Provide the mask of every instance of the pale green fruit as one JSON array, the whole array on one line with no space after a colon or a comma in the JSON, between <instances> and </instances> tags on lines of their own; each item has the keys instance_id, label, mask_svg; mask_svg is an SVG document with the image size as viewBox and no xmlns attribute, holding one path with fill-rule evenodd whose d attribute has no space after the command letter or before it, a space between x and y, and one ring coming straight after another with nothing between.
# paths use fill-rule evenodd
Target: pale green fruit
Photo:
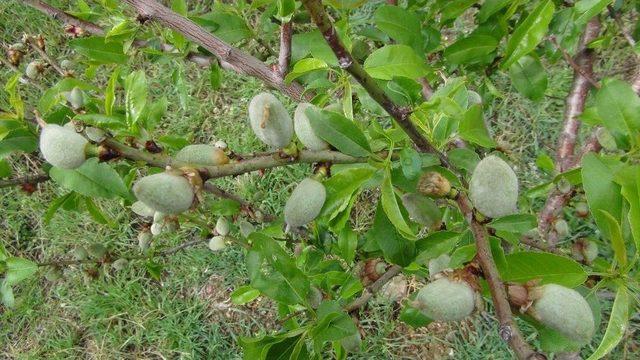
<instances>
[{"instance_id":1,"label":"pale green fruit","mask_svg":"<svg viewBox=\"0 0 640 360\"><path fill-rule=\"evenodd\" d=\"M447 254L443 254L431 260L430 260L428 264L429 275L432 276L448 268L451 259L449 255Z\"/></svg>"},{"instance_id":2,"label":"pale green fruit","mask_svg":"<svg viewBox=\"0 0 640 360\"><path fill-rule=\"evenodd\" d=\"M477 104L482 104L482 99L480 95L478 93L474 91L468 90L467 93L469 106L471 106Z\"/></svg>"},{"instance_id":3,"label":"pale green fruit","mask_svg":"<svg viewBox=\"0 0 640 360\"><path fill-rule=\"evenodd\" d=\"M85 129L85 133L86 137L90 140L95 143L99 143L106 139L106 132L103 130L98 128L92 127L86 127Z\"/></svg>"},{"instance_id":4,"label":"pale green fruit","mask_svg":"<svg viewBox=\"0 0 640 360\"><path fill-rule=\"evenodd\" d=\"M74 110L76 110L81 109L84 105L84 96L83 92L80 88L76 87L74 87L71 91L64 93L64 95L67 101L71 106Z\"/></svg>"},{"instance_id":5,"label":"pale green fruit","mask_svg":"<svg viewBox=\"0 0 640 360\"><path fill-rule=\"evenodd\" d=\"M67 70L71 69L74 65L75 64L71 61L67 59L61 61L60 66L63 69Z\"/></svg>"},{"instance_id":6,"label":"pale green fruit","mask_svg":"<svg viewBox=\"0 0 640 360\"><path fill-rule=\"evenodd\" d=\"M42 64L38 61L31 61L27 66L25 70L25 73L27 77L33 80L37 79L40 74L42 70Z\"/></svg>"},{"instance_id":7,"label":"pale green fruit","mask_svg":"<svg viewBox=\"0 0 640 360\"><path fill-rule=\"evenodd\" d=\"M573 258L578 261L584 261L588 263L593 262L598 255L598 246L596 242L584 238L580 239L574 243L571 250Z\"/></svg>"},{"instance_id":8,"label":"pale green fruit","mask_svg":"<svg viewBox=\"0 0 640 360\"><path fill-rule=\"evenodd\" d=\"M87 251L90 256L97 259L101 259L102 258L106 255L107 251L106 246L105 248L102 244L96 243L94 243L87 247Z\"/></svg>"},{"instance_id":9,"label":"pale green fruit","mask_svg":"<svg viewBox=\"0 0 640 360\"><path fill-rule=\"evenodd\" d=\"M219 235L224 236L228 235L230 231L229 224L228 220L224 217L219 217L216 223L215 230Z\"/></svg>"},{"instance_id":10,"label":"pale green fruit","mask_svg":"<svg viewBox=\"0 0 640 360\"><path fill-rule=\"evenodd\" d=\"M196 144L194 145L189 145L181 149L175 156L176 161L195 166L214 166L228 163L229 160L225 153L219 148L213 145L201 144Z\"/></svg>"},{"instance_id":11,"label":"pale green fruit","mask_svg":"<svg viewBox=\"0 0 640 360\"><path fill-rule=\"evenodd\" d=\"M153 223L150 228L150 232L153 236L157 236L161 234L163 230L163 224L161 223Z\"/></svg>"},{"instance_id":12,"label":"pale green fruit","mask_svg":"<svg viewBox=\"0 0 640 360\"><path fill-rule=\"evenodd\" d=\"M291 141L293 134L293 123L291 118L284 106L276 97L268 93L260 93L253 98L250 103L248 108L250 122L252 129L258 138L266 144L274 148L282 148L287 146Z\"/></svg>"},{"instance_id":13,"label":"pale green fruit","mask_svg":"<svg viewBox=\"0 0 640 360\"><path fill-rule=\"evenodd\" d=\"M568 236L570 233L570 229L568 224L567 221L566 221L562 219L558 219L554 224L554 228L559 238L563 238Z\"/></svg>"},{"instance_id":14,"label":"pale green fruit","mask_svg":"<svg viewBox=\"0 0 640 360\"><path fill-rule=\"evenodd\" d=\"M245 238L246 238L252 233L256 230L254 225L247 221L243 219L238 222L239 230L240 234Z\"/></svg>"},{"instance_id":15,"label":"pale green fruit","mask_svg":"<svg viewBox=\"0 0 640 360\"><path fill-rule=\"evenodd\" d=\"M417 308L419 308L424 315L433 320L442 321L455 321L460 320L468 316L473 312L475 305L475 292L466 282L450 280L446 278L441 278L426 285L420 290L416 297Z\"/></svg>"},{"instance_id":16,"label":"pale green fruit","mask_svg":"<svg viewBox=\"0 0 640 360\"><path fill-rule=\"evenodd\" d=\"M128 266L129 263L127 259L121 258L119 258L111 264L112 268L116 271L120 271L124 269Z\"/></svg>"},{"instance_id":17,"label":"pale green fruit","mask_svg":"<svg viewBox=\"0 0 640 360\"><path fill-rule=\"evenodd\" d=\"M226 246L225 241L225 237L223 236L215 236L210 239L210 240L208 244L209 249L212 251L218 251L224 249Z\"/></svg>"},{"instance_id":18,"label":"pale green fruit","mask_svg":"<svg viewBox=\"0 0 640 360\"><path fill-rule=\"evenodd\" d=\"M166 214L159 211L155 211L153 215L153 222L163 224L167 216Z\"/></svg>"},{"instance_id":19,"label":"pale green fruit","mask_svg":"<svg viewBox=\"0 0 640 360\"><path fill-rule=\"evenodd\" d=\"M530 290L530 295L535 299L529 310L529 314L538 321L544 325L558 332L568 338L579 343L584 344L588 343L591 339L595 330L595 325L592 311L589 305L582 295L576 291L556 284L547 284Z\"/></svg>"},{"instance_id":20,"label":"pale green fruit","mask_svg":"<svg viewBox=\"0 0 640 360\"><path fill-rule=\"evenodd\" d=\"M149 248L153 235L148 231L141 231L138 235L137 240L138 238L138 245L141 252L146 252Z\"/></svg>"},{"instance_id":21,"label":"pale green fruit","mask_svg":"<svg viewBox=\"0 0 640 360\"><path fill-rule=\"evenodd\" d=\"M52 124L47 124L42 130L40 136L40 150L45 160L54 166L66 169L74 169L80 167L86 159L85 150L89 141L74 131L58 125Z\"/></svg>"},{"instance_id":22,"label":"pale green fruit","mask_svg":"<svg viewBox=\"0 0 640 360\"><path fill-rule=\"evenodd\" d=\"M357 330L356 333L340 340L340 342L342 346L347 352L356 353L361 351L361 342L362 342L360 334Z\"/></svg>"},{"instance_id":23,"label":"pale green fruit","mask_svg":"<svg viewBox=\"0 0 640 360\"><path fill-rule=\"evenodd\" d=\"M294 113L294 126L295 132L298 138L303 145L310 150L317 151L329 149L329 144L325 141L316 135L305 112L309 108L318 109L315 105L308 103L300 103L297 107Z\"/></svg>"},{"instance_id":24,"label":"pale green fruit","mask_svg":"<svg viewBox=\"0 0 640 360\"><path fill-rule=\"evenodd\" d=\"M220 149L223 150L227 149L228 146L226 142L222 140L217 140L214 145L215 147Z\"/></svg>"},{"instance_id":25,"label":"pale green fruit","mask_svg":"<svg viewBox=\"0 0 640 360\"><path fill-rule=\"evenodd\" d=\"M503 160L496 156L491 155L486 157L478 163L472 175L469 186L469 196L475 208L487 217L496 218L517 213L518 185L518 181L516 175L509 165Z\"/></svg>"},{"instance_id":26,"label":"pale green fruit","mask_svg":"<svg viewBox=\"0 0 640 360\"><path fill-rule=\"evenodd\" d=\"M137 201L132 204L131 209L134 213L140 216L145 217L150 217L154 216L155 212L156 211L152 209L141 201Z\"/></svg>"},{"instance_id":27,"label":"pale green fruit","mask_svg":"<svg viewBox=\"0 0 640 360\"><path fill-rule=\"evenodd\" d=\"M297 227L302 226L314 220L319 214L323 206L326 199L326 191L324 185L320 182L311 178L306 178L296 187L287 201L285 206L284 213L285 222L292 227Z\"/></svg>"},{"instance_id":28,"label":"pale green fruit","mask_svg":"<svg viewBox=\"0 0 640 360\"><path fill-rule=\"evenodd\" d=\"M138 180L133 187L133 191L137 199L141 201L153 209L160 212L173 215L182 213L190 208L194 199L194 190L188 180L181 176L170 174L165 172L144 177Z\"/></svg>"}]
</instances>

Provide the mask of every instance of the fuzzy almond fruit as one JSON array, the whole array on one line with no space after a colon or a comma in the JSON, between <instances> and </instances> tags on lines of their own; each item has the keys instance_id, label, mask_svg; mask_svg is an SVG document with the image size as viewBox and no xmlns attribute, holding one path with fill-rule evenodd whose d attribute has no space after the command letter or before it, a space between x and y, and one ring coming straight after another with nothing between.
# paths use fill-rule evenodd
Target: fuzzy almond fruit
<instances>
[{"instance_id":1,"label":"fuzzy almond fruit","mask_svg":"<svg viewBox=\"0 0 640 360\"><path fill-rule=\"evenodd\" d=\"M289 114L282 103L273 95L269 93L260 93L251 100L248 110L251 128L258 138L266 144L273 148L279 149L287 146L291 142L293 134L293 122Z\"/></svg>"},{"instance_id":2,"label":"fuzzy almond fruit","mask_svg":"<svg viewBox=\"0 0 640 360\"><path fill-rule=\"evenodd\" d=\"M88 142L83 136L68 128L54 124L47 124L41 131L39 144L40 150L45 160L54 166L66 169L74 169L79 167L86 161L86 149Z\"/></svg>"},{"instance_id":3,"label":"fuzzy almond fruit","mask_svg":"<svg viewBox=\"0 0 640 360\"><path fill-rule=\"evenodd\" d=\"M192 205L194 198L194 191L192 186L187 179L181 176L167 173L166 172L147 176L140 179L133 185L133 191L137 199L156 211L166 214L176 215L188 210Z\"/></svg>"},{"instance_id":4,"label":"fuzzy almond fruit","mask_svg":"<svg viewBox=\"0 0 640 360\"><path fill-rule=\"evenodd\" d=\"M285 206L284 213L285 222L292 227L300 227L314 220L320 213L326 199L326 191L324 185L320 182L311 178L306 178L298 184L287 201Z\"/></svg>"},{"instance_id":5,"label":"fuzzy almond fruit","mask_svg":"<svg viewBox=\"0 0 640 360\"><path fill-rule=\"evenodd\" d=\"M224 249L226 246L225 241L225 237L223 236L215 236L210 239L208 246L210 250L215 252Z\"/></svg>"},{"instance_id":6,"label":"fuzzy almond fruit","mask_svg":"<svg viewBox=\"0 0 640 360\"><path fill-rule=\"evenodd\" d=\"M213 145L201 144L195 144L193 145L189 145L183 148L176 154L175 159L180 162L195 166L213 166L226 164L230 161L223 150Z\"/></svg>"},{"instance_id":7,"label":"fuzzy almond fruit","mask_svg":"<svg viewBox=\"0 0 640 360\"><path fill-rule=\"evenodd\" d=\"M441 278L426 285L419 291L416 297L417 306L425 316L433 320L440 321L457 321L463 319L471 314L475 307L475 293L469 284L463 281L457 281L446 278Z\"/></svg>"},{"instance_id":8,"label":"fuzzy almond fruit","mask_svg":"<svg viewBox=\"0 0 640 360\"><path fill-rule=\"evenodd\" d=\"M310 120L305 111L308 109L318 109L315 105L308 103L300 103L297 107L294 113L294 126L295 132L298 138L303 145L310 150L317 151L329 149L329 144L318 136L315 133L310 123Z\"/></svg>"},{"instance_id":9,"label":"fuzzy almond fruit","mask_svg":"<svg viewBox=\"0 0 640 360\"><path fill-rule=\"evenodd\" d=\"M516 175L509 165L502 159L491 154L480 161L473 172L470 182L469 189L469 196L475 208L484 215L491 218L498 218L504 216L513 214L517 212L518 186L518 181Z\"/></svg>"}]
</instances>

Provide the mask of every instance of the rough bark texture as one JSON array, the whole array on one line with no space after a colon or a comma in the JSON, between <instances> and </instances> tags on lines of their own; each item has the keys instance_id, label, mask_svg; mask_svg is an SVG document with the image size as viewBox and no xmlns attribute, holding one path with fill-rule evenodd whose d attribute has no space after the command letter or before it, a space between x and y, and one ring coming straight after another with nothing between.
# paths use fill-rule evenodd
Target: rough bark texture
<instances>
[{"instance_id":1,"label":"rough bark texture","mask_svg":"<svg viewBox=\"0 0 640 360\"><path fill-rule=\"evenodd\" d=\"M287 22L282 24L280 30L280 42L279 57L278 68L279 74L281 79L284 79L289 70L289 66L291 58L291 52L292 36L293 30L291 22Z\"/></svg>"}]
</instances>

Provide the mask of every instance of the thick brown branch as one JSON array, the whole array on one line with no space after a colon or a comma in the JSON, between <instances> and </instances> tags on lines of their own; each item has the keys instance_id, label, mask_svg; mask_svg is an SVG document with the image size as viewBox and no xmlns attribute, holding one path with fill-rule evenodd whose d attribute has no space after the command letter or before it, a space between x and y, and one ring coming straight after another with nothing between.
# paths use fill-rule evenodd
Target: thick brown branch
<instances>
[{"instance_id":1,"label":"thick brown branch","mask_svg":"<svg viewBox=\"0 0 640 360\"><path fill-rule=\"evenodd\" d=\"M46 3L42 1L36 0L25 0L24 2L34 8L54 18L54 19L58 19L67 24L76 26L81 28L85 31L100 36L104 36L105 33L103 29L99 26L90 22L84 21L61 10L51 6Z\"/></svg>"},{"instance_id":2,"label":"thick brown branch","mask_svg":"<svg viewBox=\"0 0 640 360\"><path fill-rule=\"evenodd\" d=\"M4 180L0 180L0 188L8 187L17 185L30 184L35 184L47 181L50 177L46 174L34 174L32 175L27 175L22 177Z\"/></svg>"},{"instance_id":3,"label":"thick brown branch","mask_svg":"<svg viewBox=\"0 0 640 360\"><path fill-rule=\"evenodd\" d=\"M255 77L261 80L266 84L286 94L296 100L303 100L303 87L296 83L292 83L289 85L284 84L278 73L273 71L266 65L256 58L238 49L231 46L190 20L176 13L154 0L123 0L134 7L137 12L142 16L157 21L171 29L179 32L192 41L198 44L209 51L222 61L232 64L239 69L245 74Z\"/></svg>"},{"instance_id":4,"label":"thick brown branch","mask_svg":"<svg viewBox=\"0 0 640 360\"><path fill-rule=\"evenodd\" d=\"M314 22L321 32L336 56L340 67L347 71L362 85L372 98L384 108L394 119L416 145L420 151L425 152L433 153L437 155L442 163L447 167L451 167L446 156L432 145L412 122L410 118L411 110L398 106L385 94L383 90L375 81L353 57L345 47L339 38L337 32L328 16L324 10L321 0L303 0L302 2L307 9Z\"/></svg>"},{"instance_id":5,"label":"thick brown branch","mask_svg":"<svg viewBox=\"0 0 640 360\"><path fill-rule=\"evenodd\" d=\"M379 278L374 282L367 287L361 296L350 303L345 307L345 311L350 312L355 311L367 303L375 293L379 291L383 286L402 271L402 267L398 265L393 265Z\"/></svg>"},{"instance_id":6,"label":"thick brown branch","mask_svg":"<svg viewBox=\"0 0 640 360\"><path fill-rule=\"evenodd\" d=\"M278 69L281 80L282 78L283 80L288 72L291 56L292 33L293 31L291 22L286 22L281 25L280 32L280 45L279 56Z\"/></svg>"},{"instance_id":7,"label":"thick brown branch","mask_svg":"<svg viewBox=\"0 0 640 360\"><path fill-rule=\"evenodd\" d=\"M427 101L431 98L434 92L434 91L432 87L426 77L422 77L418 79L418 80L422 87L422 95L424 100Z\"/></svg>"}]
</instances>

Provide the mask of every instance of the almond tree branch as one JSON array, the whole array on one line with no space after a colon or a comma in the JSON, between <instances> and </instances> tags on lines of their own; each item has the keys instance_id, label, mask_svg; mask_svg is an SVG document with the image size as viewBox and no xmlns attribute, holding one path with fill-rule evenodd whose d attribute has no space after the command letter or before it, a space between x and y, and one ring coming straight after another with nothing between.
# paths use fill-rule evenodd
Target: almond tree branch
<instances>
[{"instance_id":1,"label":"almond tree branch","mask_svg":"<svg viewBox=\"0 0 640 360\"><path fill-rule=\"evenodd\" d=\"M374 282L368 286L366 288L362 295L347 305L344 309L348 312L352 312L358 309L366 304L371 298L377 292L388 282L402 271L402 267L398 265L393 265L379 278Z\"/></svg>"},{"instance_id":2,"label":"almond tree branch","mask_svg":"<svg viewBox=\"0 0 640 360\"><path fill-rule=\"evenodd\" d=\"M58 19L67 24L72 25L79 27L88 32L92 34L100 36L104 36L105 34L104 30L99 26L90 22L82 20L61 10L51 6L46 3L42 1L36 0L23 0L26 4L56 19Z\"/></svg>"},{"instance_id":3,"label":"almond tree branch","mask_svg":"<svg viewBox=\"0 0 640 360\"><path fill-rule=\"evenodd\" d=\"M256 58L228 44L190 20L178 14L154 0L122 0L130 5L143 17L155 20L167 27L180 33L190 40L198 44L209 51L222 61L232 64L243 73L261 80L266 84L286 94L296 100L303 100L303 87L297 83L285 84L277 72L272 71L268 66Z\"/></svg>"},{"instance_id":4,"label":"almond tree branch","mask_svg":"<svg viewBox=\"0 0 640 360\"><path fill-rule=\"evenodd\" d=\"M347 71L362 85L372 98L382 106L397 122L422 152L431 152L438 155L443 166L453 170L456 170L449 162L446 156L437 150L418 130L409 118L410 110L399 107L392 101L366 72L360 64L356 62L341 42L329 18L325 12L321 0L301 0L336 56L341 67ZM497 316L500 323L500 336L507 341L519 359L540 359L545 358L538 354L527 344L514 321L507 295L491 253L484 226L474 218L472 205L465 194L461 192L457 199L458 206L469 224L476 240L477 256L490 289Z\"/></svg>"},{"instance_id":5,"label":"almond tree branch","mask_svg":"<svg viewBox=\"0 0 640 360\"><path fill-rule=\"evenodd\" d=\"M64 77L68 75L66 71L65 71L46 53L44 49L43 49L37 44L37 40L33 37L29 36L26 41L31 48L38 53L38 55L56 70L60 75Z\"/></svg>"},{"instance_id":6,"label":"almond tree branch","mask_svg":"<svg viewBox=\"0 0 640 360\"><path fill-rule=\"evenodd\" d=\"M340 39L331 21L327 15L320 0L303 0L302 3L307 9L314 22L323 35L327 43L332 49L338 60L339 65L353 76L365 89L374 100L383 107L388 114L392 116L397 123L411 139L422 152L434 153L438 156L442 164L447 167L451 167L449 162L445 155L437 149L421 134L419 130L412 122L410 118L411 110L397 105L388 97L375 81L353 57L345 47Z\"/></svg>"},{"instance_id":7,"label":"almond tree branch","mask_svg":"<svg viewBox=\"0 0 640 360\"><path fill-rule=\"evenodd\" d=\"M593 66L595 59L595 53L586 46L597 37L600 31L600 20L594 16L587 24L578 44L578 51L571 63L575 64L574 71L574 77L571 89L566 98L565 103L564 122L562 131L560 135L556 155L556 171L560 173L570 170L578 164L584 151L578 159L575 154L575 149L579 130L581 126L581 122L578 117L584 112L585 102L592 82ZM571 198L571 194L563 193L556 189L549 196L538 217L538 229L542 237L546 239L551 247L555 246L558 240L551 230L552 224L562 209ZM595 147L589 146L585 150L595 149Z\"/></svg>"},{"instance_id":8,"label":"almond tree branch","mask_svg":"<svg viewBox=\"0 0 640 360\"><path fill-rule=\"evenodd\" d=\"M12 179L0 180L0 188L9 187L17 185L28 184L35 184L43 182L49 180L49 175L42 173L40 174L36 174L28 175Z\"/></svg>"},{"instance_id":9,"label":"almond tree branch","mask_svg":"<svg viewBox=\"0 0 640 360\"><path fill-rule=\"evenodd\" d=\"M22 71L15 65L10 62L3 57L5 56L0 56L0 64L4 65L16 73L21 74L22 74ZM44 87L40 84L32 81L28 78L22 75L19 79L20 83L32 85L40 90L44 91ZM7 49L3 44L2 46L2 50L6 52Z\"/></svg>"},{"instance_id":10,"label":"almond tree branch","mask_svg":"<svg viewBox=\"0 0 640 360\"><path fill-rule=\"evenodd\" d=\"M282 24L280 30L280 44L278 68L279 74L281 79L284 79L287 73L288 73L291 56L292 33L293 31L292 26L292 22L289 21Z\"/></svg>"}]
</instances>

